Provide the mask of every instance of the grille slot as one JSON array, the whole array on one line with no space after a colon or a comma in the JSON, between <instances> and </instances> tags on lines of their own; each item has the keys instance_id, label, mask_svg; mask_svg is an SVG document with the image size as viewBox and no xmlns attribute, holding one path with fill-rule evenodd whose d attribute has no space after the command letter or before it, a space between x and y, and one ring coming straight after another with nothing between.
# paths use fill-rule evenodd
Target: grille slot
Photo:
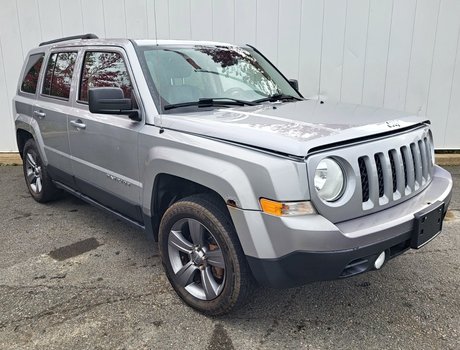
<instances>
[{"instance_id":1,"label":"grille slot","mask_svg":"<svg viewBox=\"0 0 460 350\"><path fill-rule=\"evenodd\" d=\"M375 153L371 156L362 156L358 158L358 164L360 173L363 210L368 210L387 203L401 198L417 191L430 181L432 170L432 164L430 148L430 139L424 137L401 147L388 150L389 151Z\"/></svg>"},{"instance_id":2,"label":"grille slot","mask_svg":"<svg viewBox=\"0 0 460 350\"><path fill-rule=\"evenodd\" d=\"M393 192L394 194L397 190L397 180L396 169L395 165L394 154L395 150L391 150L388 152L389 160L390 158L390 163L392 175L392 180Z\"/></svg>"},{"instance_id":3,"label":"grille slot","mask_svg":"<svg viewBox=\"0 0 460 350\"><path fill-rule=\"evenodd\" d=\"M360 157L358 160L359 167L360 171L361 179L362 194L363 202L367 202L369 199L369 182L366 164L365 163L364 157Z\"/></svg>"},{"instance_id":4,"label":"grille slot","mask_svg":"<svg viewBox=\"0 0 460 350\"><path fill-rule=\"evenodd\" d=\"M378 178L379 198L380 198L384 196L384 178L381 160L380 159L380 154L375 154L374 156L377 172Z\"/></svg>"},{"instance_id":5,"label":"grille slot","mask_svg":"<svg viewBox=\"0 0 460 350\"><path fill-rule=\"evenodd\" d=\"M404 187L407 187L408 185L408 169L406 165L406 157L404 152L406 147L405 146L400 148L402 163L403 163L404 175L405 184Z\"/></svg>"},{"instance_id":6,"label":"grille slot","mask_svg":"<svg viewBox=\"0 0 460 350\"><path fill-rule=\"evenodd\" d=\"M431 149L430 144L431 146L430 142L426 136L423 140L427 157L428 171L428 176L430 179L433 163L434 163L432 157Z\"/></svg>"},{"instance_id":7,"label":"grille slot","mask_svg":"<svg viewBox=\"0 0 460 350\"><path fill-rule=\"evenodd\" d=\"M422 164L422 176L424 181L428 180L428 161L426 151L426 147L423 141L419 139L418 144L418 145L420 152Z\"/></svg>"},{"instance_id":8,"label":"grille slot","mask_svg":"<svg viewBox=\"0 0 460 350\"><path fill-rule=\"evenodd\" d=\"M416 189L419 187L422 182L422 164L420 152L418 145L418 143L411 143L410 146L412 156L413 160L415 176L415 185Z\"/></svg>"}]
</instances>

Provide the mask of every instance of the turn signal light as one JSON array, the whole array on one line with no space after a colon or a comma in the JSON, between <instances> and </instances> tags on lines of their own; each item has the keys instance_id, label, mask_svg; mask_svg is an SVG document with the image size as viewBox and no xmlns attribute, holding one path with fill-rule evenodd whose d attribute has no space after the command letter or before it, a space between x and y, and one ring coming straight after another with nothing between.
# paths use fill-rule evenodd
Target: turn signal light
<instances>
[{"instance_id":1,"label":"turn signal light","mask_svg":"<svg viewBox=\"0 0 460 350\"><path fill-rule=\"evenodd\" d=\"M262 210L264 213L276 216L297 216L311 214L317 213L309 201L293 202L280 202L264 198L260 198L260 203Z\"/></svg>"}]
</instances>

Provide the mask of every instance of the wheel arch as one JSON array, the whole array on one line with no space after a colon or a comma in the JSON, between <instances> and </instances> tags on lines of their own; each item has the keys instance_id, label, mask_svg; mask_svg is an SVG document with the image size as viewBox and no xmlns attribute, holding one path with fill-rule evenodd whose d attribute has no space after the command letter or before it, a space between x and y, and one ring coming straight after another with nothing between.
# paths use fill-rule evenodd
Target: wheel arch
<instances>
[{"instance_id":1,"label":"wheel arch","mask_svg":"<svg viewBox=\"0 0 460 350\"><path fill-rule=\"evenodd\" d=\"M143 210L145 214L150 214L152 208L154 188L163 181L185 181L189 184L193 184L194 189L199 188L219 195L225 203L230 201L240 208L249 209L259 209L258 200L251 183L246 173L237 165L229 161L209 155L197 153L187 150L169 147L156 147L151 149L145 162L142 172L142 181L143 185L142 202Z\"/></svg>"},{"instance_id":2,"label":"wheel arch","mask_svg":"<svg viewBox=\"0 0 460 350\"><path fill-rule=\"evenodd\" d=\"M174 203L184 198L200 194L207 196L211 201L225 213L227 213L230 220L231 218L227 205L235 206L236 204L234 200L230 199L225 200L218 192L211 188L199 183L186 178L168 173L159 173L155 176L150 203L150 215L152 222L154 238L156 242L158 238L158 230L161 219L168 208Z\"/></svg>"},{"instance_id":3,"label":"wheel arch","mask_svg":"<svg viewBox=\"0 0 460 350\"><path fill-rule=\"evenodd\" d=\"M19 115L15 121L16 135L16 139L19 152L22 158L23 148L26 142L31 138L36 142L38 150L43 162L46 166L48 164L48 160L44 149L44 145L42 137L40 133L38 124L35 119L23 115Z\"/></svg>"},{"instance_id":4,"label":"wheel arch","mask_svg":"<svg viewBox=\"0 0 460 350\"><path fill-rule=\"evenodd\" d=\"M258 209L258 202L250 181L246 174L238 165L220 158L203 153L198 153L187 150L170 147L155 147L150 150L143 171L143 181L142 207L144 215L151 218L152 228L153 238L156 238L161 217L167 207L176 201L192 194L203 193L207 194L228 211L227 205L231 205L239 208Z\"/></svg>"},{"instance_id":5,"label":"wheel arch","mask_svg":"<svg viewBox=\"0 0 460 350\"><path fill-rule=\"evenodd\" d=\"M24 147L26 143L29 139L34 139L33 135L28 131L20 128L16 130L16 140L19 153L20 157L23 158L23 153Z\"/></svg>"}]
</instances>

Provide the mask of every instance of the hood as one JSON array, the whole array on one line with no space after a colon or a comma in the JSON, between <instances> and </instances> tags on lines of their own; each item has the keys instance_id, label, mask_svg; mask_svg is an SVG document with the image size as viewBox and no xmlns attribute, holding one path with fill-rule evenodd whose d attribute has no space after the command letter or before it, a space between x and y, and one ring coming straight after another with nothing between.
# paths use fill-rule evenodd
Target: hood
<instances>
[{"instance_id":1,"label":"hood","mask_svg":"<svg viewBox=\"0 0 460 350\"><path fill-rule=\"evenodd\" d=\"M229 141L290 155L302 157L306 156L310 149L329 144L396 131L405 128L422 123L424 119L397 111L367 106L339 103L322 103L316 100L305 100L296 102L279 102L247 107L225 108L189 113L162 115L162 127L202 135L208 137Z\"/></svg>"}]
</instances>

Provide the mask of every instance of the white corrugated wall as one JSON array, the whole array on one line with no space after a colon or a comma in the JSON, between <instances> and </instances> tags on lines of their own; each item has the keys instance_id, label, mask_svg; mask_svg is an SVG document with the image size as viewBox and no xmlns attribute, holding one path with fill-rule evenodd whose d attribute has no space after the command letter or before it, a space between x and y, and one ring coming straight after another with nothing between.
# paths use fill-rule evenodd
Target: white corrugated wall
<instances>
[{"instance_id":1,"label":"white corrugated wall","mask_svg":"<svg viewBox=\"0 0 460 350\"><path fill-rule=\"evenodd\" d=\"M16 151L11 108L11 100L14 94L21 65L28 50L42 41L64 36L92 32L102 37L155 38L155 27L159 38L197 39L254 44L290 78L298 78L303 96L324 95L329 99L392 108L428 116L432 119L437 148L460 148L460 55L459 50L460 14L460 0L155 0L0 0L0 151Z\"/></svg>"}]
</instances>

